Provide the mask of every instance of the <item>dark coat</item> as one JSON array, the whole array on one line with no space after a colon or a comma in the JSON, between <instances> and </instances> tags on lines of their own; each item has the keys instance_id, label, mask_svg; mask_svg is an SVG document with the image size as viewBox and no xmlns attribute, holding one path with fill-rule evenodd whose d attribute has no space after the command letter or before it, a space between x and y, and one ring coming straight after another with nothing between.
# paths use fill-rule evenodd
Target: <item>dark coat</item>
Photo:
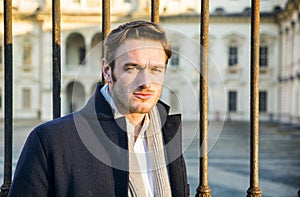
<instances>
[{"instance_id":1,"label":"dark coat","mask_svg":"<svg viewBox=\"0 0 300 197\"><path fill-rule=\"evenodd\" d=\"M126 125L124 118L114 119L110 106L100 92L101 85L99 85L94 95L82 110L39 126L32 131L27 140L23 149L17 165L9 196L21 196L28 197L36 196L40 197L53 196L61 197L90 196L127 196L128 192L128 146L127 135L124 129ZM166 147L167 158L169 163L168 168L171 186L172 195L180 197L185 196L189 196L185 163L182 155L181 138L181 120L180 115L168 115L168 107L160 101L157 105L161 117L163 128L163 136Z\"/></svg>"}]
</instances>

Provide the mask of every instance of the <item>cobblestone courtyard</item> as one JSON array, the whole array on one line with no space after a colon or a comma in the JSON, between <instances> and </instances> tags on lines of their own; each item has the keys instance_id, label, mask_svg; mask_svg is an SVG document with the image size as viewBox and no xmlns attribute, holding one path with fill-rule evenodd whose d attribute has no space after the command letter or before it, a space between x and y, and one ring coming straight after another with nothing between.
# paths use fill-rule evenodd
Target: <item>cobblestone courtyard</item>
<instances>
[{"instance_id":1,"label":"cobblestone courtyard","mask_svg":"<svg viewBox=\"0 0 300 197\"><path fill-rule=\"evenodd\" d=\"M273 124L265 124L261 123L260 126L260 180L259 184L264 197L293 197L297 196L297 192L300 188L300 129L289 129ZM216 142L209 152L209 185L211 189L212 196L219 197L223 196L233 197L246 196L246 192L249 187L249 123L231 122L224 125L211 124L209 132L214 132L214 129L222 128L221 133L212 141ZM197 131L197 123L193 122L186 122L183 124L184 134L183 142L187 148L184 153L186 159L188 171L188 177L190 185L191 196L195 195L198 184L199 165L198 150L199 145L197 133L195 136L195 128ZM28 134L38 122L31 123L27 121L16 124L14 128L13 163L14 168L21 149ZM3 167L3 123L0 127L0 178L2 185Z\"/></svg>"}]
</instances>

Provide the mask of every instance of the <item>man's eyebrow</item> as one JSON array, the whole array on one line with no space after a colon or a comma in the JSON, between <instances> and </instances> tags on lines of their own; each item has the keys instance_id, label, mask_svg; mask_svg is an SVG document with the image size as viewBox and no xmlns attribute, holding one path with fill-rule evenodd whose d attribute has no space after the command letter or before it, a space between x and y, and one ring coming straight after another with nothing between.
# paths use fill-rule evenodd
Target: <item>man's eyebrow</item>
<instances>
[{"instance_id":1,"label":"man's eyebrow","mask_svg":"<svg viewBox=\"0 0 300 197\"><path fill-rule=\"evenodd\" d=\"M155 68L159 68L163 69L167 66L166 65L156 64L155 65L151 65L151 67Z\"/></svg>"},{"instance_id":2,"label":"man's eyebrow","mask_svg":"<svg viewBox=\"0 0 300 197\"><path fill-rule=\"evenodd\" d=\"M128 66L139 68L143 68L145 67L136 63L132 63L128 62L130 63L126 63L125 62L124 67L130 67Z\"/></svg>"},{"instance_id":3,"label":"man's eyebrow","mask_svg":"<svg viewBox=\"0 0 300 197\"><path fill-rule=\"evenodd\" d=\"M147 67L148 66L144 66L137 63L132 63L128 62L130 63L125 63L124 66L124 68L131 66L131 67L135 67L139 69L143 69ZM165 69L166 67L166 65L158 64L152 64L154 65L149 65L150 68L154 68Z\"/></svg>"}]
</instances>

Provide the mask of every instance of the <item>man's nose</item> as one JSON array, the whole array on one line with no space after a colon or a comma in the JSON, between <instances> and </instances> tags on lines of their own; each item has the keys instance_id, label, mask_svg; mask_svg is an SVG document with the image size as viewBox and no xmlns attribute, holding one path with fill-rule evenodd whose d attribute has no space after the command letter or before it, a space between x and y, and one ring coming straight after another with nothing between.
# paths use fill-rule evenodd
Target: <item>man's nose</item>
<instances>
[{"instance_id":1,"label":"man's nose","mask_svg":"<svg viewBox=\"0 0 300 197\"><path fill-rule=\"evenodd\" d=\"M151 75L148 69L143 69L139 74L139 86L143 86L144 88L147 87L147 88L151 86L152 80Z\"/></svg>"}]
</instances>

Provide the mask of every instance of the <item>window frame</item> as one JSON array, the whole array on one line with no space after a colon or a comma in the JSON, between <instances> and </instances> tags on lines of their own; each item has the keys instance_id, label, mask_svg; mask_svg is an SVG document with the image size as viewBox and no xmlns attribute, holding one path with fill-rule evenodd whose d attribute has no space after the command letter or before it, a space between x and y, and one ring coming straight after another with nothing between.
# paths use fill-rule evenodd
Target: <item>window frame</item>
<instances>
[{"instance_id":1,"label":"window frame","mask_svg":"<svg viewBox=\"0 0 300 197\"><path fill-rule=\"evenodd\" d=\"M229 67L233 67L238 65L238 47L235 45L230 45L228 48L228 65Z\"/></svg>"},{"instance_id":2,"label":"window frame","mask_svg":"<svg viewBox=\"0 0 300 197\"><path fill-rule=\"evenodd\" d=\"M32 105L31 98L32 100L32 92L30 88L26 87L27 88L23 88L22 91L22 108L25 110L31 109Z\"/></svg>"},{"instance_id":3,"label":"window frame","mask_svg":"<svg viewBox=\"0 0 300 197\"><path fill-rule=\"evenodd\" d=\"M238 102L237 103L238 99L238 92L235 90L232 90L228 91L228 111L231 112L237 112L238 108L237 104Z\"/></svg>"},{"instance_id":4,"label":"window frame","mask_svg":"<svg viewBox=\"0 0 300 197\"><path fill-rule=\"evenodd\" d=\"M268 58L269 60L268 56L269 50L267 45L261 45L259 51L259 65L260 67L264 67L264 68L268 67ZM264 50L262 50L263 48ZM262 52L264 51L264 53Z\"/></svg>"},{"instance_id":5,"label":"window frame","mask_svg":"<svg viewBox=\"0 0 300 197\"><path fill-rule=\"evenodd\" d=\"M262 113L266 113L268 109L268 92L264 90L260 90L259 93L259 112Z\"/></svg>"},{"instance_id":6,"label":"window frame","mask_svg":"<svg viewBox=\"0 0 300 197\"><path fill-rule=\"evenodd\" d=\"M26 67L30 66L31 64L32 66L33 60L33 49L32 40L30 38L26 37L25 39L24 37L22 48L22 64Z\"/></svg>"}]
</instances>

